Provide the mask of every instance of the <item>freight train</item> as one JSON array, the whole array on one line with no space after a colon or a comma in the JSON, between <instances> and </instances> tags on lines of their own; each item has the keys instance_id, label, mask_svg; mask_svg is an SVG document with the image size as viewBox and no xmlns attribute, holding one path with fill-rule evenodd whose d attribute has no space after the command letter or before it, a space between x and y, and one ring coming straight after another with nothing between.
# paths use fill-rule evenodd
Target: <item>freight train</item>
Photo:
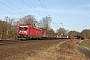
<instances>
[{"instance_id":1,"label":"freight train","mask_svg":"<svg viewBox=\"0 0 90 60\"><path fill-rule=\"evenodd\" d=\"M18 36L17 34L18 39L57 39L61 37L61 35L58 35L56 32L55 34L53 30L49 30L47 31L46 29L34 27L29 24L20 24L18 27Z\"/></svg>"}]
</instances>

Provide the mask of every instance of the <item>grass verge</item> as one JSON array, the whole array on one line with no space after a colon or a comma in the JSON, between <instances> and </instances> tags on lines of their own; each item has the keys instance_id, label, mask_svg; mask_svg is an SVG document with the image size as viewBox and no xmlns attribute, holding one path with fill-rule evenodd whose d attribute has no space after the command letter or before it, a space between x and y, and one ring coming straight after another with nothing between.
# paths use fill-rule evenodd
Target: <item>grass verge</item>
<instances>
[{"instance_id":1,"label":"grass verge","mask_svg":"<svg viewBox=\"0 0 90 60\"><path fill-rule=\"evenodd\" d=\"M88 50L90 50L90 46L89 45L81 44L79 45Z\"/></svg>"},{"instance_id":2,"label":"grass verge","mask_svg":"<svg viewBox=\"0 0 90 60\"><path fill-rule=\"evenodd\" d=\"M52 44L52 45L41 47L37 49L30 51L26 51L26 52L22 54L18 54L17 56L11 56L6 58L6 60L25 60L25 58L32 57L36 55L40 52L45 50L52 46L56 45L57 44Z\"/></svg>"},{"instance_id":3,"label":"grass verge","mask_svg":"<svg viewBox=\"0 0 90 60\"><path fill-rule=\"evenodd\" d=\"M85 40L81 42L80 46L81 46L86 49L89 50L90 50L90 40Z\"/></svg>"}]
</instances>

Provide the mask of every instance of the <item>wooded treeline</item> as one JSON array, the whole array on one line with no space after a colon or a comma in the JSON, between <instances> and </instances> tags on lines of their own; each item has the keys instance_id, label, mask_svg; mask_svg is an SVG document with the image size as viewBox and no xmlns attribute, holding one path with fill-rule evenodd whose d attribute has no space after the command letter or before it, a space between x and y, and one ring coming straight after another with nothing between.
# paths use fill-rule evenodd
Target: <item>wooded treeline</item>
<instances>
[{"instance_id":1,"label":"wooded treeline","mask_svg":"<svg viewBox=\"0 0 90 60\"><path fill-rule=\"evenodd\" d=\"M51 28L51 25L50 27L52 20L50 16L47 16L43 18L39 21L37 21L33 15L28 15L26 16L25 16L21 18L20 17L17 21L17 19L8 17L9 16L5 17L5 19L4 20L0 19L0 39L13 39L11 40L17 39L17 33L18 25L21 24L26 23L27 24L31 24L32 26L42 28L48 31L51 31L49 30L54 31L53 29L55 28ZM69 31L64 28L59 28L56 33L60 35L72 37L78 36L84 38L89 38L90 40L90 29L85 29L80 32L76 31Z\"/></svg>"},{"instance_id":2,"label":"wooded treeline","mask_svg":"<svg viewBox=\"0 0 90 60\"><path fill-rule=\"evenodd\" d=\"M43 18L41 19L43 20L37 21L33 15L28 15L26 16L25 16L21 18L18 19L18 20L14 18L11 18L7 16L7 18L6 16L4 20L1 20L0 18L0 39L13 39L11 40L16 39L17 39L17 35L18 25L21 24L29 24L33 26L34 27L42 28L48 30L52 30L50 26L52 20L51 19L49 16L47 16Z\"/></svg>"}]
</instances>

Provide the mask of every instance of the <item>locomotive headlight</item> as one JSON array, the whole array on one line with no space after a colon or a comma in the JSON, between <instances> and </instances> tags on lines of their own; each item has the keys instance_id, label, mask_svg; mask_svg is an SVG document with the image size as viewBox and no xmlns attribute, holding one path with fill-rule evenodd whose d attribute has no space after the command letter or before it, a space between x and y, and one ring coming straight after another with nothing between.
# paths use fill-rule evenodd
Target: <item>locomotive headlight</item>
<instances>
[{"instance_id":1,"label":"locomotive headlight","mask_svg":"<svg viewBox=\"0 0 90 60\"><path fill-rule=\"evenodd\" d=\"M27 31L24 31L24 34L27 34Z\"/></svg>"}]
</instances>

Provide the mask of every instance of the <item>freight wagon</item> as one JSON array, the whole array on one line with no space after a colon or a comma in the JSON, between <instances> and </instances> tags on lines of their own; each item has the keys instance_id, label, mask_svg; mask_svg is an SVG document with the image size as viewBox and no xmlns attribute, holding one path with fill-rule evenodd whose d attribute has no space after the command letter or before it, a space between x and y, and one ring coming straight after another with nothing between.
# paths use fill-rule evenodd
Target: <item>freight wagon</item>
<instances>
[{"instance_id":1,"label":"freight wagon","mask_svg":"<svg viewBox=\"0 0 90 60\"><path fill-rule=\"evenodd\" d=\"M18 27L18 37L17 35L18 39L58 39L62 38L60 34L54 32L53 29L48 30L43 28L32 27L30 24L20 24Z\"/></svg>"}]
</instances>

